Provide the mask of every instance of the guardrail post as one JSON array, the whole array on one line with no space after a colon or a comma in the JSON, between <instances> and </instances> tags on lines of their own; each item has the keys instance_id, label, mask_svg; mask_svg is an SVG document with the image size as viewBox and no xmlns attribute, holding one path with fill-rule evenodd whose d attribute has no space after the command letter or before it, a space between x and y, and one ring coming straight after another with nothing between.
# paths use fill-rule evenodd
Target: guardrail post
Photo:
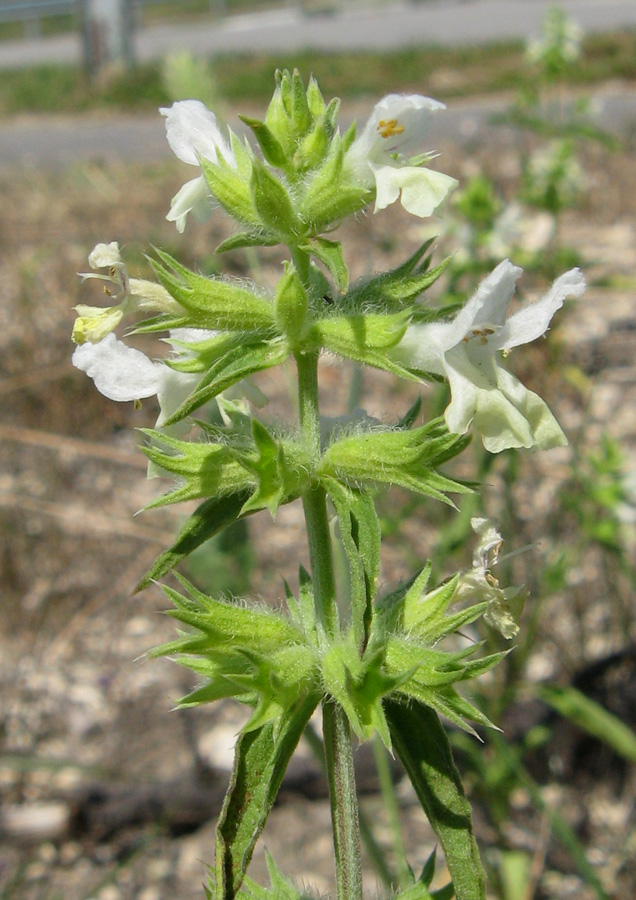
<instances>
[{"instance_id":1,"label":"guardrail post","mask_svg":"<svg viewBox=\"0 0 636 900\"><path fill-rule=\"evenodd\" d=\"M85 64L91 79L108 68L131 67L134 62L132 0L81 0L82 30Z\"/></svg>"}]
</instances>

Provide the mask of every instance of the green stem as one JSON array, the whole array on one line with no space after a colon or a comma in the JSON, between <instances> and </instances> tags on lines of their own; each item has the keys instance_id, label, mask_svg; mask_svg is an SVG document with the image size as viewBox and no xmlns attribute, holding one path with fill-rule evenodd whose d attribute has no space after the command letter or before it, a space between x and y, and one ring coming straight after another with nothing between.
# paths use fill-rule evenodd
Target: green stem
<instances>
[{"instance_id":1,"label":"green stem","mask_svg":"<svg viewBox=\"0 0 636 900\"><path fill-rule=\"evenodd\" d=\"M323 728L335 847L337 894L338 900L363 900L359 822L350 728L346 714L340 705L327 699L323 704Z\"/></svg>"},{"instance_id":2,"label":"green stem","mask_svg":"<svg viewBox=\"0 0 636 900\"><path fill-rule=\"evenodd\" d=\"M363 809L358 809L361 839L368 858L374 866L380 879L385 887L392 888L398 883L397 878L391 871L385 858L385 854L375 837L368 818ZM322 739L315 730L310 720L303 734L314 756L326 775L325 745Z\"/></svg>"},{"instance_id":3,"label":"green stem","mask_svg":"<svg viewBox=\"0 0 636 900\"><path fill-rule=\"evenodd\" d=\"M399 887L404 890L411 885L413 880L407 857L402 835L399 818L399 811L394 782L391 774L387 752L377 732L372 739L374 756L379 779L381 792L384 806L387 816L392 837L394 855L399 877Z\"/></svg>"},{"instance_id":4,"label":"green stem","mask_svg":"<svg viewBox=\"0 0 636 900\"><path fill-rule=\"evenodd\" d=\"M326 503L326 494L322 486L315 486L304 492L302 499L306 524L310 563L317 619L325 635L335 636L339 629L332 545ZM310 453L318 457L320 453L320 433L317 372L318 354L297 354L300 424L305 444Z\"/></svg>"},{"instance_id":5,"label":"green stem","mask_svg":"<svg viewBox=\"0 0 636 900\"><path fill-rule=\"evenodd\" d=\"M337 893L338 900L362 900L361 848L357 801L350 730L347 716L340 705L327 699L323 704L323 729L335 848ZM322 633L321 638L325 643L338 636L340 629L336 596L332 543L327 512L326 493L318 484L305 491L302 498L305 517L316 615ZM299 412L302 438L310 455L318 459L321 452L318 383L318 352L295 354L298 373L298 388ZM308 288L310 265L309 256L296 248L291 248L294 265L301 279Z\"/></svg>"}]
</instances>

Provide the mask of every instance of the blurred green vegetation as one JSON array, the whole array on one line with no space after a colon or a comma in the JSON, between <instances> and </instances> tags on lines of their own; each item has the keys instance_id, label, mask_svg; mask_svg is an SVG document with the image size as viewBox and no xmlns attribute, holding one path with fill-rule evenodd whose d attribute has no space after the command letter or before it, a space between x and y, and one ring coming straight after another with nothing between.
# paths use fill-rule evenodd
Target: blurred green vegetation
<instances>
[{"instance_id":1,"label":"blurred green vegetation","mask_svg":"<svg viewBox=\"0 0 636 900\"><path fill-rule=\"evenodd\" d=\"M312 72L318 79L325 97L338 96L346 100L383 94L389 91L415 91L446 99L498 92L522 91L529 86L531 77L524 62L524 46L520 41L483 47L445 48L430 46L385 53L323 54L308 51L270 55L217 57L208 65L219 96L229 103L264 102L272 95L272 71L277 67L297 67L304 73ZM172 100L164 86L162 63L158 61L92 84L80 68L53 65L3 72L0 81L0 113L7 115L19 112L82 112L90 109L151 110ZM579 87L613 79L636 80L636 30L589 37L584 43L585 65L573 66L562 80L566 86Z\"/></svg>"}]
</instances>

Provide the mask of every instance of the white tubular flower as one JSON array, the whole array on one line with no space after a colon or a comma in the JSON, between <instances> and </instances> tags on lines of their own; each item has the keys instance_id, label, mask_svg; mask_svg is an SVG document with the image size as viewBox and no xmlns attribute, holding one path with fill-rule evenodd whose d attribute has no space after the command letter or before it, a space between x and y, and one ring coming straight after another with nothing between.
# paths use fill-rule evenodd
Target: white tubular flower
<instances>
[{"instance_id":1,"label":"white tubular flower","mask_svg":"<svg viewBox=\"0 0 636 900\"><path fill-rule=\"evenodd\" d=\"M348 150L345 162L353 178L359 183L376 191L375 211L383 209L401 197L402 206L409 212L420 217L430 217L457 185L454 178L427 168L425 164L435 155L415 156L429 127L433 112L445 108L444 104L424 96L390 94L383 98L375 107L362 132Z\"/></svg>"},{"instance_id":2,"label":"white tubular flower","mask_svg":"<svg viewBox=\"0 0 636 900\"><path fill-rule=\"evenodd\" d=\"M473 567L460 576L454 596L456 602L466 601L473 603L486 601L488 605L483 619L509 640L515 637L520 630L517 621L522 613L526 595L522 587L501 588L498 581L489 570L497 564L503 539L491 520L483 518L471 518L471 526L480 539L473 555Z\"/></svg>"},{"instance_id":3,"label":"white tubular flower","mask_svg":"<svg viewBox=\"0 0 636 900\"><path fill-rule=\"evenodd\" d=\"M579 269L572 269L557 279L544 298L505 318L521 270L506 259L483 281L474 295L452 321L412 324L394 352L399 361L411 367L444 376L449 380L452 399L444 414L450 432L464 434L471 425L481 434L485 448L494 453L513 447L547 449L568 443L565 436L546 404L538 395L528 390L499 363L499 355L507 356L511 349L534 340L545 333L553 316L568 296L580 296L586 286Z\"/></svg>"},{"instance_id":4,"label":"white tubular flower","mask_svg":"<svg viewBox=\"0 0 636 900\"><path fill-rule=\"evenodd\" d=\"M157 424L159 428L191 393L200 378L200 374L183 373L172 369L160 361L152 360L141 351L131 347L116 338L114 334L110 334L98 343L85 343L75 349L71 363L91 377L100 393L112 400L120 402L135 401L158 395L161 411ZM188 351L180 347L181 343L202 341L213 336L214 332L197 329L174 329L167 340L174 346L179 345L178 355L182 357L189 355Z\"/></svg>"},{"instance_id":5,"label":"white tubular flower","mask_svg":"<svg viewBox=\"0 0 636 900\"><path fill-rule=\"evenodd\" d=\"M131 347L119 340L111 333L98 343L84 343L75 349L72 359L74 365L93 379L96 387L105 397L118 402L137 401L157 395L160 411L155 427L160 429L195 389L202 373L185 373L174 369L159 360L152 360L139 350ZM173 359L187 359L193 355L193 350L187 345L199 343L215 336L216 332L202 329L177 328L172 330L166 340L173 348ZM257 387L244 380L237 385L237 393L245 395L255 406L264 406L268 400ZM190 425L179 422L163 430L174 435L189 429Z\"/></svg>"},{"instance_id":6,"label":"white tubular flower","mask_svg":"<svg viewBox=\"0 0 636 900\"><path fill-rule=\"evenodd\" d=\"M169 108L160 108L160 113L166 117L166 136L172 150L179 159L188 164L198 166L201 158L216 162L219 155L235 168L235 159L230 145L220 130L216 116L199 100L186 100L176 102ZM175 222L178 232L184 232L187 215L191 211L197 220L205 221L216 204L202 175L183 185L173 199L167 219Z\"/></svg>"},{"instance_id":7,"label":"white tubular flower","mask_svg":"<svg viewBox=\"0 0 636 900\"><path fill-rule=\"evenodd\" d=\"M107 268L107 274L96 271L88 273L79 273L82 280L95 279L105 281L104 292L118 303L109 307L95 307L81 304L75 307L78 317L74 324L72 338L75 343L82 345L87 342L98 343L115 329L127 312L165 312L176 313L183 310L179 305L161 285L143 279L129 278L126 267L122 260L118 242L97 244L88 257L90 267L95 270Z\"/></svg>"},{"instance_id":8,"label":"white tubular flower","mask_svg":"<svg viewBox=\"0 0 636 900\"><path fill-rule=\"evenodd\" d=\"M110 333L97 343L86 342L76 347L72 359L72 364L91 377L100 393L112 400L119 402L140 400L157 394L159 387L161 370L167 368L160 363L152 361L142 352L128 346Z\"/></svg>"}]
</instances>

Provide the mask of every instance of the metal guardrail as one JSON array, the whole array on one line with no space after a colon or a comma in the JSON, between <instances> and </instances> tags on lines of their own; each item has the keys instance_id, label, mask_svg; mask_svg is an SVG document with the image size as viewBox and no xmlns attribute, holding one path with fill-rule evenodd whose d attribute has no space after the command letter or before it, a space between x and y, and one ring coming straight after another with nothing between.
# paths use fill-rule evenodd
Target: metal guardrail
<instances>
[{"instance_id":1,"label":"metal guardrail","mask_svg":"<svg viewBox=\"0 0 636 900\"><path fill-rule=\"evenodd\" d=\"M20 21L28 19L35 19L50 16L66 15L74 12L78 6L75 0L21 0L0 0L0 21Z\"/></svg>"},{"instance_id":2,"label":"metal guardrail","mask_svg":"<svg viewBox=\"0 0 636 900\"><path fill-rule=\"evenodd\" d=\"M0 22L17 22L40 19L47 17L54 17L79 13L81 9L81 0L0 0ZM150 6L154 3L166 2L165 0L132 0L132 7L139 7Z\"/></svg>"}]
</instances>

